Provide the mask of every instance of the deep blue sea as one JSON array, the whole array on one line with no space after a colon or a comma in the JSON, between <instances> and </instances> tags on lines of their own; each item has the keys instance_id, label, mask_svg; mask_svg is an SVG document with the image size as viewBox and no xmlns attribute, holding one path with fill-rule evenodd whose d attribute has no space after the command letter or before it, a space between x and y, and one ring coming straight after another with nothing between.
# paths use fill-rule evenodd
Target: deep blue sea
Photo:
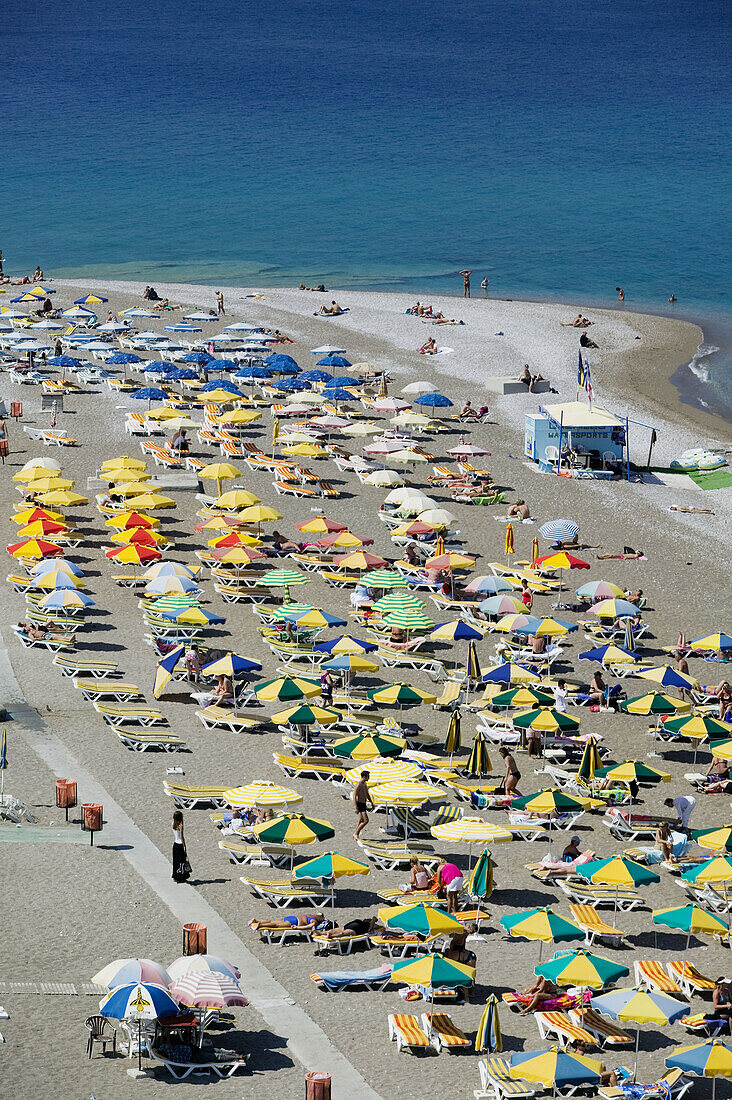
<instances>
[{"instance_id":1,"label":"deep blue sea","mask_svg":"<svg viewBox=\"0 0 732 1100\"><path fill-rule=\"evenodd\" d=\"M467 264L496 297L567 299L612 306L622 285L628 308L664 310L673 292L678 315L699 321L716 353L703 361L710 378L691 397L732 411L732 264L730 260L730 71L732 11L728 0L544 0L387 3L383 0L222 3L185 0L150 5L68 1L49 9L14 7L0 23L3 63L0 78L0 241L7 271L23 272L40 263L47 275L102 274L135 279L291 285L303 281L432 292L461 290L457 271Z\"/></svg>"}]
</instances>

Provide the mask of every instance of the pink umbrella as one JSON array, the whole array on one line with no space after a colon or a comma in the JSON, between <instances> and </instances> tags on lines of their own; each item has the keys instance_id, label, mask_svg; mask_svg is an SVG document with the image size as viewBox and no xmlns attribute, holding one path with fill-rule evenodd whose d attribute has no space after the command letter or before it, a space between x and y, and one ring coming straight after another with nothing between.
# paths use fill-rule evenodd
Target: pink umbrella
<instances>
[{"instance_id":1,"label":"pink umbrella","mask_svg":"<svg viewBox=\"0 0 732 1100\"><path fill-rule=\"evenodd\" d=\"M167 969L172 983L191 973L211 973L224 975L237 982L241 975L240 970L233 964L216 956L207 954L196 954L196 955L178 957Z\"/></svg>"},{"instance_id":2,"label":"pink umbrella","mask_svg":"<svg viewBox=\"0 0 732 1100\"><path fill-rule=\"evenodd\" d=\"M335 416L324 415L319 417L312 418L310 423L325 428L326 430L333 431L350 426L352 422L350 420Z\"/></svg>"},{"instance_id":3,"label":"pink umbrella","mask_svg":"<svg viewBox=\"0 0 732 1100\"><path fill-rule=\"evenodd\" d=\"M409 403L393 397L381 398L375 400L370 407L375 411L384 412L397 412L405 410L411 407Z\"/></svg>"},{"instance_id":4,"label":"pink umbrella","mask_svg":"<svg viewBox=\"0 0 732 1100\"><path fill-rule=\"evenodd\" d=\"M183 1004L191 1008L216 1010L234 1006L246 1007L249 1003L240 990L236 982L225 974L200 971L191 971L170 985L170 994Z\"/></svg>"}]
</instances>

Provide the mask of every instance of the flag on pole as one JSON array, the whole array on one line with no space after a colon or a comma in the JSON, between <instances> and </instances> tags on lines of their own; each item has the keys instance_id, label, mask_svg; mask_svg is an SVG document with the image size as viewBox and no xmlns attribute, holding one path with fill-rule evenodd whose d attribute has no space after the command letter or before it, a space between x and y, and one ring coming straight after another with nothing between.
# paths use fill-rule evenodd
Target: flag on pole
<instances>
[{"instance_id":1,"label":"flag on pole","mask_svg":"<svg viewBox=\"0 0 732 1100\"><path fill-rule=\"evenodd\" d=\"M0 770L4 770L8 768L7 748L6 731L4 728L0 736Z\"/></svg>"}]
</instances>

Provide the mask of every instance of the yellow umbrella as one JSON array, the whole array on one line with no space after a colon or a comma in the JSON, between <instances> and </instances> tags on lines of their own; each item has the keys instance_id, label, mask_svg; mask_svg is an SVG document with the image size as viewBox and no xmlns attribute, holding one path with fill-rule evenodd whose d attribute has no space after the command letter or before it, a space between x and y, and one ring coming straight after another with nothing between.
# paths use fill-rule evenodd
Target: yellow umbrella
<instances>
[{"instance_id":1,"label":"yellow umbrella","mask_svg":"<svg viewBox=\"0 0 732 1100\"><path fill-rule=\"evenodd\" d=\"M255 504L250 507L245 508L239 513L239 517L242 523L255 524L260 525L264 522L272 522L282 518L282 514L278 511L270 506L259 504Z\"/></svg>"},{"instance_id":2,"label":"yellow umbrella","mask_svg":"<svg viewBox=\"0 0 732 1100\"><path fill-rule=\"evenodd\" d=\"M158 493L150 492L141 495L135 498L134 504L136 509L149 510L154 509L175 507L175 500Z\"/></svg>"},{"instance_id":3,"label":"yellow umbrella","mask_svg":"<svg viewBox=\"0 0 732 1100\"><path fill-rule=\"evenodd\" d=\"M135 469L142 470L146 469L147 462L128 456L121 456L117 458L104 461L101 466L101 471L106 472L124 469Z\"/></svg>"},{"instance_id":4,"label":"yellow umbrella","mask_svg":"<svg viewBox=\"0 0 732 1100\"><path fill-rule=\"evenodd\" d=\"M253 807L282 806L302 802L302 796L296 792L273 782L256 780L246 785L228 789L224 793L224 799L228 805L235 807Z\"/></svg>"},{"instance_id":5,"label":"yellow umbrella","mask_svg":"<svg viewBox=\"0 0 732 1100\"><path fill-rule=\"evenodd\" d=\"M246 508L261 503L261 499L253 492L240 488L230 490L220 495L216 501L215 505L217 508L230 509L239 509Z\"/></svg>"},{"instance_id":6,"label":"yellow umbrella","mask_svg":"<svg viewBox=\"0 0 732 1100\"><path fill-rule=\"evenodd\" d=\"M219 419L219 424L233 424L238 425L251 423L261 418L261 413L255 410L250 410L242 408L230 410L223 413Z\"/></svg>"},{"instance_id":7,"label":"yellow umbrella","mask_svg":"<svg viewBox=\"0 0 732 1100\"><path fill-rule=\"evenodd\" d=\"M234 394L220 387L220 388L202 393L199 399L206 404L229 404L237 403L243 400L242 396L238 394Z\"/></svg>"},{"instance_id":8,"label":"yellow umbrella","mask_svg":"<svg viewBox=\"0 0 732 1100\"><path fill-rule=\"evenodd\" d=\"M320 458L324 458L328 457L328 451L316 444L312 443L300 443L290 446L290 445L283 447L283 452L289 455L299 457Z\"/></svg>"},{"instance_id":9,"label":"yellow umbrella","mask_svg":"<svg viewBox=\"0 0 732 1100\"><path fill-rule=\"evenodd\" d=\"M35 468L32 472L34 476L30 479L28 487L29 491L41 493L56 490L68 490L73 489L75 482L69 479L53 475L49 476L48 472Z\"/></svg>"},{"instance_id":10,"label":"yellow umbrella","mask_svg":"<svg viewBox=\"0 0 732 1100\"><path fill-rule=\"evenodd\" d=\"M231 479L241 475L239 468L230 463L222 462L214 462L203 467L198 474L199 478L206 480L215 480L217 485L217 497L221 497L221 487L223 480ZM228 393L228 398L231 399L232 395Z\"/></svg>"},{"instance_id":11,"label":"yellow umbrella","mask_svg":"<svg viewBox=\"0 0 732 1100\"><path fill-rule=\"evenodd\" d=\"M104 472L100 476L101 480L105 480L111 484L121 484L128 483L133 484L151 480L152 474L146 471L137 469L122 469Z\"/></svg>"},{"instance_id":12,"label":"yellow umbrella","mask_svg":"<svg viewBox=\"0 0 732 1100\"><path fill-rule=\"evenodd\" d=\"M434 837L441 840L460 841L470 844L476 843L500 842L513 840L513 834L499 825L495 825L479 817L464 817L432 827L431 832Z\"/></svg>"}]
</instances>

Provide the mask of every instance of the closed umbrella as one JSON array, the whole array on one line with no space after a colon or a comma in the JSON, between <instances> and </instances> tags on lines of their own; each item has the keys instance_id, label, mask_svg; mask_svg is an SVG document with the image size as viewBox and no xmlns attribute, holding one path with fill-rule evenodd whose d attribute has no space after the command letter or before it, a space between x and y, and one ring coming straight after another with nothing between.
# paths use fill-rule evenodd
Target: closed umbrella
<instances>
[{"instance_id":1,"label":"closed umbrella","mask_svg":"<svg viewBox=\"0 0 732 1100\"><path fill-rule=\"evenodd\" d=\"M452 711L449 721L444 748L445 753L450 753L450 761L452 764L452 759L455 753L459 751L461 746L461 713L459 707Z\"/></svg>"},{"instance_id":2,"label":"closed umbrella","mask_svg":"<svg viewBox=\"0 0 732 1100\"><path fill-rule=\"evenodd\" d=\"M490 994L487 1000L486 1005L477 1029L474 1048L477 1053L482 1053L486 1051L490 1053L499 1053L503 1050L503 1046L498 1007L498 1000L495 994Z\"/></svg>"}]
</instances>

